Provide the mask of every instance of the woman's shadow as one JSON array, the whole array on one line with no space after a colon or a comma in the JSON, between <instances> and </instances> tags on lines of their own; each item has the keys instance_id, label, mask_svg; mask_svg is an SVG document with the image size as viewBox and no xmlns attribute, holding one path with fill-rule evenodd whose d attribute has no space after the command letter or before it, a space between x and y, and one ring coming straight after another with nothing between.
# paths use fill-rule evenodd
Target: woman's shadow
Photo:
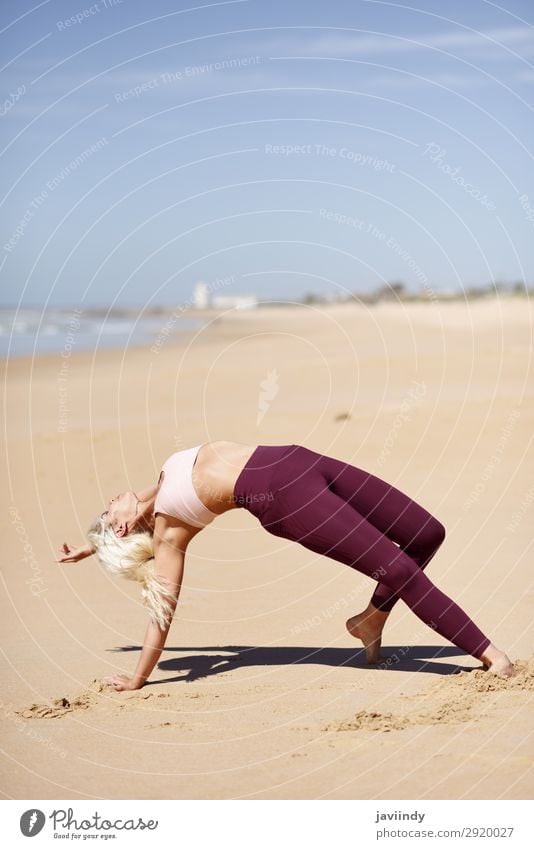
<instances>
[{"instance_id":1,"label":"woman's shadow","mask_svg":"<svg viewBox=\"0 0 534 849\"><path fill-rule=\"evenodd\" d=\"M165 651L180 653L180 657L170 658L160 662L158 668L166 671L183 673L169 678L148 683L167 683L183 681L189 682L248 666L261 667L287 665L320 664L335 667L347 666L352 668L431 673L445 675L470 670L474 667L463 667L456 663L432 662L440 658L466 654L455 647L418 646L414 647L400 646L382 647L382 656L379 663L371 665L367 663L363 649L292 646L205 646L201 647L168 647ZM118 652L140 651L142 647L130 645L111 649Z\"/></svg>"}]
</instances>

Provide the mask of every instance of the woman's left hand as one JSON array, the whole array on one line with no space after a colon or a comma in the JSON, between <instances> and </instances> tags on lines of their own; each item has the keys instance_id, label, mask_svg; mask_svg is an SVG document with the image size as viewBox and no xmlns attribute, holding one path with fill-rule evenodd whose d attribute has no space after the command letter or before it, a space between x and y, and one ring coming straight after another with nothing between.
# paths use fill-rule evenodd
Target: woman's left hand
<instances>
[{"instance_id":1,"label":"woman's left hand","mask_svg":"<svg viewBox=\"0 0 534 849\"><path fill-rule=\"evenodd\" d=\"M143 685L134 683L134 679L122 674L116 674L103 679L103 683L110 684L116 691L131 690L135 690L140 689Z\"/></svg>"},{"instance_id":2,"label":"woman's left hand","mask_svg":"<svg viewBox=\"0 0 534 849\"><path fill-rule=\"evenodd\" d=\"M77 562L95 553L95 550L90 546L83 546L76 549L73 549L65 542L59 552L60 556L54 561L58 563L66 563Z\"/></svg>"}]
</instances>

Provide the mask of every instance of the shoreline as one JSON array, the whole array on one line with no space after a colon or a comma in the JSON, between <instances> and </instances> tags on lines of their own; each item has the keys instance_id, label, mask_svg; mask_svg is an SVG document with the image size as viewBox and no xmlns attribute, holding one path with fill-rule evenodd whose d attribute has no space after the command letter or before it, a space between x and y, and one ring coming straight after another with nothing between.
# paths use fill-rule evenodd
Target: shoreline
<instances>
[{"instance_id":1,"label":"shoreline","mask_svg":"<svg viewBox=\"0 0 534 849\"><path fill-rule=\"evenodd\" d=\"M464 300L455 298L434 301L406 300L399 301L383 300L372 303L323 303L276 305L252 309L214 309L192 310L183 314L184 318L201 321L200 327L179 329L165 335L165 341L161 349L171 345L175 348L184 347L192 338L218 323L229 328L234 320L239 327L244 323L266 322L270 319L294 319L297 315L324 314L342 318L376 313L385 316L399 317L404 312L411 311L415 317L427 317L442 312L445 319L450 316L461 320L472 311L480 313L495 311L497 304L504 312L520 302L525 304L525 317L530 310L534 319L534 300L522 295L512 294L503 298L497 295ZM103 345L97 349L75 349L69 352L69 358L97 358L103 354L124 357L130 353L143 351L158 356L151 349L157 346L158 335L154 334L154 342L135 342L123 348L118 345L107 346ZM0 356L0 365L19 363L23 365L39 361L45 364L61 358L61 351ZM162 319L162 331L173 315L173 311L154 314ZM498 316L491 316L496 324Z\"/></svg>"}]
</instances>

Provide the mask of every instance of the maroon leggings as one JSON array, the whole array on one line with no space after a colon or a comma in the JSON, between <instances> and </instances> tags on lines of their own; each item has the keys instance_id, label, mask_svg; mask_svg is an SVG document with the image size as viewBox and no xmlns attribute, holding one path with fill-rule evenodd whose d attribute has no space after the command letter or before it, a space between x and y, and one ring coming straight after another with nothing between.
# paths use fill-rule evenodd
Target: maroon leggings
<instances>
[{"instance_id":1,"label":"maroon leggings","mask_svg":"<svg viewBox=\"0 0 534 849\"><path fill-rule=\"evenodd\" d=\"M239 475L234 488L234 501L250 511L270 533L299 543L311 550L349 565L378 582L371 600L373 605L383 611L390 611L398 599L402 599L423 622L467 653L479 658L491 642L459 606L435 586L423 571L445 538L445 527L423 508L396 488L373 475L338 459L323 455L300 445L293 444L284 446L258 445Z\"/></svg>"}]
</instances>

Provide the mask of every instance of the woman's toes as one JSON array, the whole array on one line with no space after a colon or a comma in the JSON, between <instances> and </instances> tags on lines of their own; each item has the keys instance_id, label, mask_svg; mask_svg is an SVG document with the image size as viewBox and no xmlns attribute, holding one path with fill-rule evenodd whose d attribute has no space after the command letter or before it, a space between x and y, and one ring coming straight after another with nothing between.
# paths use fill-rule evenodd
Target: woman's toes
<instances>
[{"instance_id":1,"label":"woman's toes","mask_svg":"<svg viewBox=\"0 0 534 849\"><path fill-rule=\"evenodd\" d=\"M508 661L501 662L490 664L488 671L497 675L501 677L513 677L518 674L512 663Z\"/></svg>"}]
</instances>

